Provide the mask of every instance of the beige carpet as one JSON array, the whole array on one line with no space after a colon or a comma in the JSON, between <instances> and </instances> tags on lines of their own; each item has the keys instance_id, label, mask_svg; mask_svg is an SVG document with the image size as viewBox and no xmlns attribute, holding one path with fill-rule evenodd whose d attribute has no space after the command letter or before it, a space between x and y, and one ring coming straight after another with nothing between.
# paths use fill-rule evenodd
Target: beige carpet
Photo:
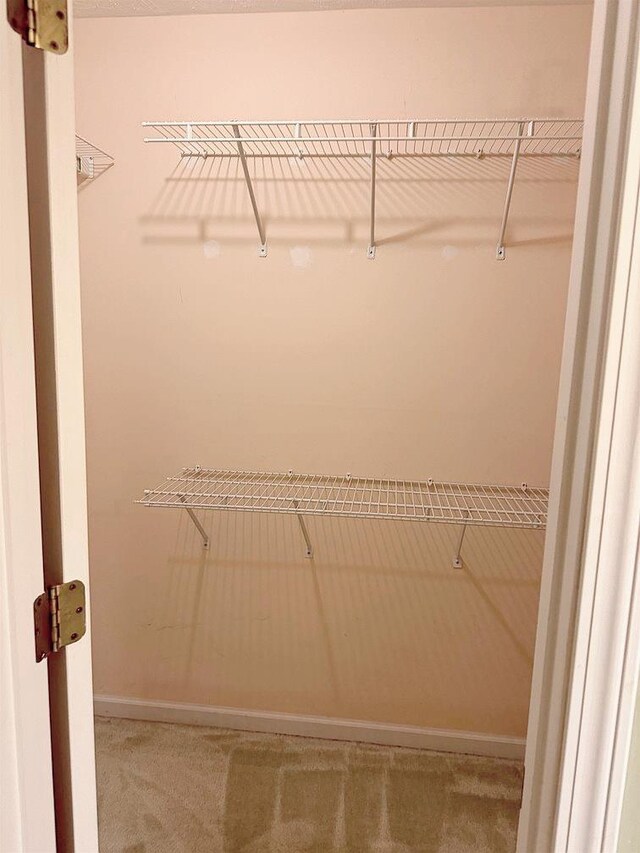
<instances>
[{"instance_id":1,"label":"beige carpet","mask_svg":"<svg viewBox=\"0 0 640 853\"><path fill-rule=\"evenodd\" d=\"M514 850L523 766L518 762L458 755L196 727L118 720L96 719L100 832L101 853L158 853L198 851L232 853L332 853L358 851L376 853L408 853L414 851L509 853Z\"/></svg>"}]
</instances>

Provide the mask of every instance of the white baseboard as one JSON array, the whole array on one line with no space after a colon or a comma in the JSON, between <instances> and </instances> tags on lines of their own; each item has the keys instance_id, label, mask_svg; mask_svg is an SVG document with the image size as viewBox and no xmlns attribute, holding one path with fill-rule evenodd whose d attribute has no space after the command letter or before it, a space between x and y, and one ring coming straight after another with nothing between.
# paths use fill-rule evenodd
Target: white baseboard
<instances>
[{"instance_id":1,"label":"white baseboard","mask_svg":"<svg viewBox=\"0 0 640 853\"><path fill-rule=\"evenodd\" d=\"M188 704L180 704L96 695L93 700L96 716L216 727L255 732L303 736L333 740L348 741L515 759L524 759L525 739L463 731L427 728L323 717Z\"/></svg>"}]
</instances>

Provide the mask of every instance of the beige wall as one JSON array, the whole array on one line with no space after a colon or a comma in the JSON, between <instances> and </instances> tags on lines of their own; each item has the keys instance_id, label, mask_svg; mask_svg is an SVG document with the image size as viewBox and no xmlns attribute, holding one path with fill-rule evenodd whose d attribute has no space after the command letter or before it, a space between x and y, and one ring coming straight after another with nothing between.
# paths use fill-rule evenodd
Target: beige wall
<instances>
[{"instance_id":1,"label":"beige wall","mask_svg":"<svg viewBox=\"0 0 640 853\"><path fill-rule=\"evenodd\" d=\"M514 197L505 263L493 259L509 163L492 161L394 161L380 165L378 258L367 261L367 171L365 163L256 163L256 190L267 219L269 258L258 259L255 230L236 161L179 162L172 147L143 145L143 119L581 116L583 105L591 9L563 6L87 20L76 23L78 131L115 156L115 166L80 195L96 693L518 735L525 733L543 536L538 532L472 529L467 535L463 573L450 568L455 527L311 518L316 559L306 561L293 517L217 514L206 517L213 545L205 557L189 520L172 510L150 510L131 504L144 488L184 465L321 472L544 485L548 483L578 162L523 163Z\"/></svg>"}]
</instances>

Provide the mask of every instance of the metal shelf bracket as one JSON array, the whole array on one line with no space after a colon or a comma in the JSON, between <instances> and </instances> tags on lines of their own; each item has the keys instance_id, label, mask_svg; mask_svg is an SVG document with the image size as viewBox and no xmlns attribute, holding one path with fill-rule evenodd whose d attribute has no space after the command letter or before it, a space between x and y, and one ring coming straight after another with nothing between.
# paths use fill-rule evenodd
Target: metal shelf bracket
<instances>
[{"instance_id":1,"label":"metal shelf bracket","mask_svg":"<svg viewBox=\"0 0 640 853\"><path fill-rule=\"evenodd\" d=\"M301 514L297 514L297 517L302 534L305 541L306 547L306 558L313 558L313 549L307 528L304 520ZM297 500L293 500L293 506L297 509L299 504Z\"/></svg>"},{"instance_id":2,"label":"metal shelf bracket","mask_svg":"<svg viewBox=\"0 0 640 853\"><path fill-rule=\"evenodd\" d=\"M525 126L524 122L518 123L518 135L515 142L507 188L502 220L496 251L496 260L504 260L506 256L505 251L504 240L510 207L522 139L524 134ZM535 131L534 122L531 121L526 125L527 129L526 137L532 137Z\"/></svg>"},{"instance_id":3,"label":"metal shelf bracket","mask_svg":"<svg viewBox=\"0 0 640 853\"><path fill-rule=\"evenodd\" d=\"M467 528L467 524L463 523L457 544L456 552L452 560L453 569L462 569L464 564L461 555L462 547ZM469 510L465 511L465 515L469 518Z\"/></svg>"},{"instance_id":4,"label":"metal shelf bracket","mask_svg":"<svg viewBox=\"0 0 640 853\"><path fill-rule=\"evenodd\" d=\"M234 135L237 140L237 148L253 211L260 239L260 246L258 250L258 256L262 258L267 257L267 245L264 227L258 208L248 167L245 153L238 124L234 123L232 126Z\"/></svg>"},{"instance_id":5,"label":"metal shelf bracket","mask_svg":"<svg viewBox=\"0 0 640 853\"><path fill-rule=\"evenodd\" d=\"M78 186L91 181L98 177L114 165L114 161L113 157L84 138L76 134L75 139L77 182Z\"/></svg>"},{"instance_id":6,"label":"metal shelf bracket","mask_svg":"<svg viewBox=\"0 0 640 853\"><path fill-rule=\"evenodd\" d=\"M375 212L376 190L376 167L377 145L377 123L372 122L370 126L371 140L370 167L370 236L369 245L367 251L367 257L370 259L375 259L376 252L375 237Z\"/></svg>"},{"instance_id":7,"label":"metal shelf bracket","mask_svg":"<svg viewBox=\"0 0 640 853\"><path fill-rule=\"evenodd\" d=\"M208 535L192 509L188 506L185 506L186 511L203 539L203 546L205 549L209 549L210 540ZM186 503L186 499L184 495L180 495L180 500L184 503Z\"/></svg>"}]
</instances>

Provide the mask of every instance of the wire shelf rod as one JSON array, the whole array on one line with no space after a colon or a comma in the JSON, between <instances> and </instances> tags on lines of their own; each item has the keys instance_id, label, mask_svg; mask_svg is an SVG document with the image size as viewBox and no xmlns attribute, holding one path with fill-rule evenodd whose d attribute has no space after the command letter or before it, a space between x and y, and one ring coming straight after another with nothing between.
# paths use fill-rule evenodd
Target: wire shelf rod
<instances>
[{"instance_id":1,"label":"wire shelf rod","mask_svg":"<svg viewBox=\"0 0 640 853\"><path fill-rule=\"evenodd\" d=\"M275 152L267 154L247 153L246 158L279 161L303 160L310 158L321 161L358 160L366 160L369 155L346 152L322 153L316 150L310 154L303 152L302 158L297 152L293 151L286 153L279 153ZM470 151L453 154L444 151L440 153L430 152L392 152L392 160L406 161L424 159L429 159L433 160L449 158L473 160L479 159L477 152ZM194 159L206 159L230 160L239 159L237 153L218 151L200 152L180 152L180 157L185 160ZM526 156L528 160L538 159L542 160L554 157L579 156L568 152L563 153L555 152L551 153L531 152L519 156ZM495 153L483 154L483 157L496 159L500 158L509 159L512 155L508 152L501 154ZM260 184L271 183L276 183L283 178L271 176L260 176ZM296 179L301 185L313 183L312 179L296 174ZM389 155L379 151L376 156L378 160L389 160Z\"/></svg>"},{"instance_id":2,"label":"wire shelf rod","mask_svg":"<svg viewBox=\"0 0 640 853\"><path fill-rule=\"evenodd\" d=\"M281 126L295 126L332 125L341 126L368 125L372 123L405 125L409 128L422 124L440 125L455 124L481 124L498 123L509 124L528 123L533 121L537 124L542 123L582 123L583 119L579 118L568 118L548 117L531 119L519 117L518 118L497 120L493 118L469 119L361 119L354 120L334 119L302 120L272 120L256 121L252 120L170 121L144 121L140 124L144 127L183 127L189 125L196 127L208 126L215 127L229 127L235 124L241 127L245 126L258 127Z\"/></svg>"},{"instance_id":3,"label":"wire shelf rod","mask_svg":"<svg viewBox=\"0 0 640 853\"><path fill-rule=\"evenodd\" d=\"M385 142L390 141L413 142L471 142L498 141L502 142L517 141L537 141L541 143L569 141L578 141L582 139L582 135L571 135L548 137L539 137L511 135L499 135L449 136L445 137L431 136L425 136L414 138L403 136L380 136L365 135L349 137L339 136L320 136L310 137L282 136L277 138L269 137L253 137L249 136L237 137L235 141L245 143L270 143L281 142L301 144L310 143L343 142ZM144 137L144 143L173 143L178 142L191 144L204 143L230 143L234 141L228 137L196 137L190 138L186 137ZM361 156L367 156L367 152L363 152Z\"/></svg>"}]
</instances>

